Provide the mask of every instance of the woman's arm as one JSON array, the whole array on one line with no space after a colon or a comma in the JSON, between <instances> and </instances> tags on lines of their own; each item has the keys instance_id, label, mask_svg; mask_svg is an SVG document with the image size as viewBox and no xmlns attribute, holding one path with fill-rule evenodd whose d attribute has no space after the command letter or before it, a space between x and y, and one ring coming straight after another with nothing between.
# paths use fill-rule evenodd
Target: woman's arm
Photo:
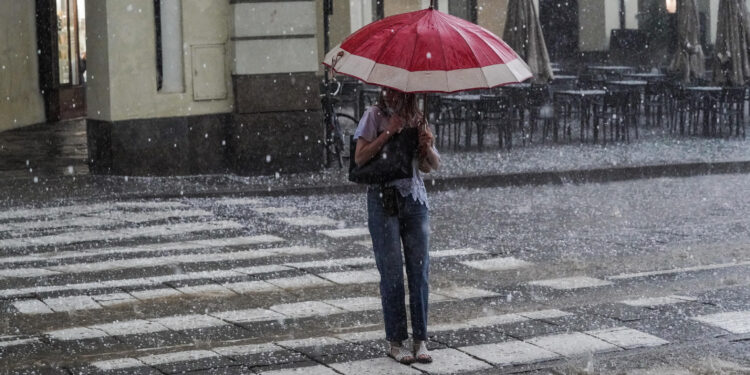
<instances>
[{"instance_id":1,"label":"woman's arm","mask_svg":"<svg viewBox=\"0 0 750 375\"><path fill-rule=\"evenodd\" d=\"M427 173L437 169L440 164L440 158L434 148L434 136L430 130L427 127L426 130L420 132L419 139L420 149L421 151L419 167L420 171Z\"/></svg>"},{"instance_id":2,"label":"woman's arm","mask_svg":"<svg viewBox=\"0 0 750 375\"><path fill-rule=\"evenodd\" d=\"M359 166L364 165L378 153L387 142L393 134L399 133L403 126L403 120L399 117L394 115L390 118L389 123L385 131L372 141L367 141L361 137L357 139L357 142L355 152L355 163Z\"/></svg>"}]
</instances>

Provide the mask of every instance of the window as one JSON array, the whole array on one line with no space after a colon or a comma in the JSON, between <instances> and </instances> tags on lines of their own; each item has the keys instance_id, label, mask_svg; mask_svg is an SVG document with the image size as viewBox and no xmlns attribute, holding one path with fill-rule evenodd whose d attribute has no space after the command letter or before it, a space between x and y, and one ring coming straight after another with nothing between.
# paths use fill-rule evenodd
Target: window
<instances>
[{"instance_id":1,"label":"window","mask_svg":"<svg viewBox=\"0 0 750 375\"><path fill-rule=\"evenodd\" d=\"M56 0L58 48L59 83L62 85L79 85L85 82L86 59L85 20L85 4L84 0Z\"/></svg>"}]
</instances>

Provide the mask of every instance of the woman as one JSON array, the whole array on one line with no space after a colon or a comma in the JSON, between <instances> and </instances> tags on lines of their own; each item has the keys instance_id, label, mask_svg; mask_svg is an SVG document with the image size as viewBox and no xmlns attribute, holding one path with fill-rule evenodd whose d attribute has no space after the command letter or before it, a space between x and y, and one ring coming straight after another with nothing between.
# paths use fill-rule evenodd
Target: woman
<instances>
[{"instance_id":1,"label":"woman","mask_svg":"<svg viewBox=\"0 0 750 375\"><path fill-rule=\"evenodd\" d=\"M431 363L432 359L426 347L427 332L429 256L429 216L426 190L419 171L427 173L437 168L440 160L433 143L434 138L423 118L414 94L407 94L384 88L376 105L367 109L360 122L354 136L356 140L355 161L356 165L363 165L376 155L392 136L406 127L419 127L419 144L413 164L414 173L412 178L396 180L381 186L369 185L367 195L368 224L373 243L373 248L377 266L381 277L380 288L387 339L390 343L389 356L406 365L414 362ZM408 337L403 277L404 257L406 262L413 337L413 350L408 351L402 343ZM402 257L401 242L404 248Z\"/></svg>"}]
</instances>

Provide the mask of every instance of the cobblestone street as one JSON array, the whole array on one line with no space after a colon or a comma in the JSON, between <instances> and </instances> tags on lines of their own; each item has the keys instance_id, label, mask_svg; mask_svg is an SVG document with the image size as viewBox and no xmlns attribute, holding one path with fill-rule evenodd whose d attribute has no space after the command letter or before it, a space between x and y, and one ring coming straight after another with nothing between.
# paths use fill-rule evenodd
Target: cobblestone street
<instances>
[{"instance_id":1,"label":"cobblestone street","mask_svg":"<svg viewBox=\"0 0 750 375\"><path fill-rule=\"evenodd\" d=\"M435 364L406 367L386 357L375 266L367 230L363 194L273 197L122 201L95 200L84 203L11 207L0 213L0 304L5 316L0 327L2 373L78 373L343 374L539 373L665 374L748 373L750 369L750 255L748 175L726 175L675 179L658 179L599 184L452 190L432 193L431 307L429 328Z\"/></svg>"}]
</instances>

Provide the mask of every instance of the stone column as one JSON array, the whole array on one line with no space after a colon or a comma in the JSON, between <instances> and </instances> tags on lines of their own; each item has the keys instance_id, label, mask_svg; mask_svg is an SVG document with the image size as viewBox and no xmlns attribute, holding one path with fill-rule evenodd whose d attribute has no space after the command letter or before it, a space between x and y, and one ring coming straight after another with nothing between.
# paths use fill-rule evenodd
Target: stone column
<instances>
[{"instance_id":1,"label":"stone column","mask_svg":"<svg viewBox=\"0 0 750 375\"><path fill-rule=\"evenodd\" d=\"M241 174L276 173L307 171L321 168L323 161L323 130L319 92L320 77L317 73L322 59L318 49L318 4L312 0L261 2L237 0L231 3L234 22L231 39L233 54L233 80L236 93L234 111L229 126L229 159L234 171Z\"/></svg>"}]
</instances>

